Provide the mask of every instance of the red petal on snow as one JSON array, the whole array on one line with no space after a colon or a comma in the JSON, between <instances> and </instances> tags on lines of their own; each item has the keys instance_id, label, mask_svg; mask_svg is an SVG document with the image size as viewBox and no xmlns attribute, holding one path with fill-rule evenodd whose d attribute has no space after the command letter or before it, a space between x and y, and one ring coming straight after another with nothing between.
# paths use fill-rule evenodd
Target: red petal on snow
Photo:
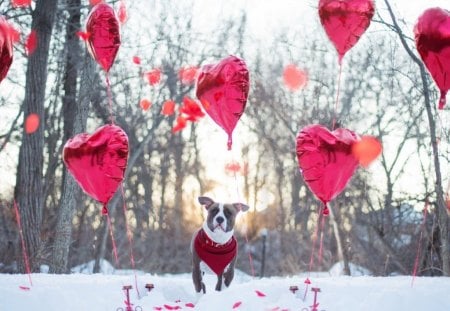
<instances>
[{"instance_id":1,"label":"red petal on snow","mask_svg":"<svg viewBox=\"0 0 450 311\"><path fill-rule=\"evenodd\" d=\"M89 32L77 31L76 34L81 40L86 41L88 40L91 34Z\"/></svg>"},{"instance_id":2,"label":"red petal on snow","mask_svg":"<svg viewBox=\"0 0 450 311\"><path fill-rule=\"evenodd\" d=\"M141 60L140 57L136 56L133 56L133 63L138 64L136 65L140 65L141 64Z\"/></svg>"},{"instance_id":3,"label":"red petal on snow","mask_svg":"<svg viewBox=\"0 0 450 311\"><path fill-rule=\"evenodd\" d=\"M145 73L144 72L144 77L151 86L158 84L160 82L161 74L161 70L159 69L154 69Z\"/></svg>"},{"instance_id":4,"label":"red petal on snow","mask_svg":"<svg viewBox=\"0 0 450 311\"><path fill-rule=\"evenodd\" d=\"M25 131L27 134L31 134L35 132L39 127L40 121L39 115L35 113L31 113L33 114L28 115L25 121Z\"/></svg>"},{"instance_id":5,"label":"red petal on snow","mask_svg":"<svg viewBox=\"0 0 450 311\"><path fill-rule=\"evenodd\" d=\"M295 91L305 86L308 80L306 72L298 68L293 64L289 64L291 65L286 66L283 73L283 80L286 87L292 91Z\"/></svg>"},{"instance_id":6,"label":"red petal on snow","mask_svg":"<svg viewBox=\"0 0 450 311\"><path fill-rule=\"evenodd\" d=\"M12 5L14 8L21 7L26 7L31 5L31 0L12 0Z\"/></svg>"},{"instance_id":7,"label":"red petal on snow","mask_svg":"<svg viewBox=\"0 0 450 311\"><path fill-rule=\"evenodd\" d=\"M256 293L258 297L266 297L266 295L260 291L256 290L255 289L255 293Z\"/></svg>"},{"instance_id":8,"label":"red petal on snow","mask_svg":"<svg viewBox=\"0 0 450 311\"><path fill-rule=\"evenodd\" d=\"M144 98L142 99L141 99L139 104L142 110L147 111L152 105L151 101L149 99L145 98Z\"/></svg>"},{"instance_id":9,"label":"red petal on snow","mask_svg":"<svg viewBox=\"0 0 450 311\"><path fill-rule=\"evenodd\" d=\"M175 133L179 131L180 131L186 127L187 121L183 116L178 116L176 122L175 126L173 127L172 132Z\"/></svg>"},{"instance_id":10,"label":"red petal on snow","mask_svg":"<svg viewBox=\"0 0 450 311\"><path fill-rule=\"evenodd\" d=\"M163 310L163 308L161 307L155 307L152 309L157 310Z\"/></svg>"},{"instance_id":11,"label":"red petal on snow","mask_svg":"<svg viewBox=\"0 0 450 311\"><path fill-rule=\"evenodd\" d=\"M182 84L190 84L194 83L197 75L198 67L192 66L187 66L189 67L185 67L179 70L179 78Z\"/></svg>"},{"instance_id":12,"label":"red petal on snow","mask_svg":"<svg viewBox=\"0 0 450 311\"><path fill-rule=\"evenodd\" d=\"M186 303L185 306L189 308L193 308L196 306L192 303Z\"/></svg>"},{"instance_id":13,"label":"red petal on snow","mask_svg":"<svg viewBox=\"0 0 450 311\"><path fill-rule=\"evenodd\" d=\"M239 302L235 302L233 305L233 309L235 309L239 307L242 303L241 301L237 301Z\"/></svg>"},{"instance_id":14,"label":"red petal on snow","mask_svg":"<svg viewBox=\"0 0 450 311\"><path fill-rule=\"evenodd\" d=\"M31 289L29 287L25 286L19 286L20 289L25 291L29 291Z\"/></svg>"},{"instance_id":15,"label":"red petal on snow","mask_svg":"<svg viewBox=\"0 0 450 311\"><path fill-rule=\"evenodd\" d=\"M169 116L173 114L174 114L175 110L175 102L171 100L168 100L163 103L161 114L162 113L164 115Z\"/></svg>"},{"instance_id":16,"label":"red petal on snow","mask_svg":"<svg viewBox=\"0 0 450 311\"><path fill-rule=\"evenodd\" d=\"M38 42L37 41L37 32L34 30L32 30L30 34L28 36L26 40L25 46L26 54L29 56L34 53L34 52L37 47Z\"/></svg>"},{"instance_id":17,"label":"red petal on snow","mask_svg":"<svg viewBox=\"0 0 450 311\"><path fill-rule=\"evenodd\" d=\"M178 310L182 308L179 306L172 306L165 304L164 307L165 309L170 310Z\"/></svg>"},{"instance_id":18,"label":"red petal on snow","mask_svg":"<svg viewBox=\"0 0 450 311\"><path fill-rule=\"evenodd\" d=\"M127 9L126 8L125 1L121 1L119 2L118 13L118 18L120 22L122 25L127 21L128 17Z\"/></svg>"}]
</instances>

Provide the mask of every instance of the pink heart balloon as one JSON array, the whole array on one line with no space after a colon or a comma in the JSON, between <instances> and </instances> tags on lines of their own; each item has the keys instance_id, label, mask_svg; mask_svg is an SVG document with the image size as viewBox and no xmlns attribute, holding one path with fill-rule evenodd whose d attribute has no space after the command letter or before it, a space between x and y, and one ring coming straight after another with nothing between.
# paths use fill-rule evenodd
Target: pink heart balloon
<instances>
[{"instance_id":1,"label":"pink heart balloon","mask_svg":"<svg viewBox=\"0 0 450 311\"><path fill-rule=\"evenodd\" d=\"M126 134L120 127L113 125L106 125L101 127L91 135L84 133L79 134L67 141L63 150L63 160L68 170L86 193L96 200L104 204L103 212L107 213L106 205L117 190L119 184L123 181L128 159L128 138Z\"/></svg>"},{"instance_id":2,"label":"pink heart balloon","mask_svg":"<svg viewBox=\"0 0 450 311\"><path fill-rule=\"evenodd\" d=\"M302 129L297 136L297 143L296 148L298 163L305 181L310 189L325 205L341 193L354 173L358 165L358 161L352 154L352 145L360 139L354 132L347 129L340 128L331 132L326 128L320 125L309 125Z\"/></svg>"},{"instance_id":3,"label":"pink heart balloon","mask_svg":"<svg viewBox=\"0 0 450 311\"><path fill-rule=\"evenodd\" d=\"M414 28L416 47L423 61L437 85L440 91L439 109L443 109L446 103L446 95L450 87L450 12L440 8L432 8L425 11L419 18Z\"/></svg>"},{"instance_id":4,"label":"pink heart balloon","mask_svg":"<svg viewBox=\"0 0 450 311\"><path fill-rule=\"evenodd\" d=\"M236 125L244 111L246 105L249 89L249 73L245 62L240 58L233 56L229 56L215 65L207 65L203 66L197 80L197 89L196 94L208 114L217 124L223 128L228 135L228 148L230 151L232 144L232 133Z\"/></svg>"},{"instance_id":5,"label":"pink heart balloon","mask_svg":"<svg viewBox=\"0 0 450 311\"><path fill-rule=\"evenodd\" d=\"M374 4L373 0L319 0L319 14L320 20L329 38L335 46L339 56L339 63L341 63L346 52L354 46L368 27L374 14Z\"/></svg>"},{"instance_id":6,"label":"pink heart balloon","mask_svg":"<svg viewBox=\"0 0 450 311\"><path fill-rule=\"evenodd\" d=\"M0 15L0 82L5 78L8 72L13 60L13 45L11 35L10 26L4 17Z\"/></svg>"},{"instance_id":7,"label":"pink heart balloon","mask_svg":"<svg viewBox=\"0 0 450 311\"><path fill-rule=\"evenodd\" d=\"M120 26L119 21L112 7L105 3L101 2L93 7L88 17L86 25L86 30L88 34L87 46L89 51L92 56L102 67L107 73L113 64L117 53L121 43L120 30Z\"/></svg>"}]
</instances>

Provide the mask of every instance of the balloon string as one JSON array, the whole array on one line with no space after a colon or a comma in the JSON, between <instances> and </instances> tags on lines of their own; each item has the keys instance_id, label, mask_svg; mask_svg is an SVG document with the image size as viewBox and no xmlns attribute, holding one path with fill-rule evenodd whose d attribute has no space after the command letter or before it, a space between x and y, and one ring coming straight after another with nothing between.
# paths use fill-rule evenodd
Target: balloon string
<instances>
[{"instance_id":1,"label":"balloon string","mask_svg":"<svg viewBox=\"0 0 450 311\"><path fill-rule=\"evenodd\" d=\"M135 286L138 297L140 300L140 293L138 288L137 279L137 275L135 267L135 262L133 250L133 242L132 233L128 224L127 218L126 213L127 215L127 210L126 206L125 195L123 187L123 184L121 184L121 192L123 200L123 206L124 220L126 228L127 236L129 244L130 260L132 268L134 272Z\"/></svg>"},{"instance_id":2,"label":"balloon string","mask_svg":"<svg viewBox=\"0 0 450 311\"><path fill-rule=\"evenodd\" d=\"M423 235L427 219L428 209L429 201L428 203L428 198L426 198L424 210L424 215L421 226L420 235L420 236L417 249L416 256L414 264L412 280L411 285L412 288L416 277L419 265L419 259L421 254Z\"/></svg>"},{"instance_id":3,"label":"balloon string","mask_svg":"<svg viewBox=\"0 0 450 311\"><path fill-rule=\"evenodd\" d=\"M314 255L318 237L319 233L319 227L320 222L323 217L323 211L322 213L323 208L323 206L320 210L318 219L314 230L314 234L313 236L311 253L310 258L308 276L309 276L312 270L314 263Z\"/></svg>"},{"instance_id":4,"label":"balloon string","mask_svg":"<svg viewBox=\"0 0 450 311\"><path fill-rule=\"evenodd\" d=\"M111 85L109 77L109 72L106 72L106 78L107 92L108 102L110 117L111 124L114 125L114 119L112 111L112 96Z\"/></svg>"},{"instance_id":5,"label":"balloon string","mask_svg":"<svg viewBox=\"0 0 450 311\"><path fill-rule=\"evenodd\" d=\"M113 230L113 226L111 221L110 216L108 212L104 213L104 214L107 218L108 225L109 227L110 235L112 243L113 251L114 256L116 265L118 268L119 264L118 255L116 244L114 237Z\"/></svg>"},{"instance_id":6,"label":"balloon string","mask_svg":"<svg viewBox=\"0 0 450 311\"><path fill-rule=\"evenodd\" d=\"M236 193L237 198L237 202L241 202L240 194L237 177L236 170L234 170L234 177ZM251 272L253 279L255 276L255 271L253 262L253 258L251 254L251 251L248 251L249 264L250 266ZM249 245L249 241L248 237L247 230L245 230L245 238L247 247ZM229 138L229 147L230 153L231 151L231 135ZM234 160L234 158L232 152L231 154L232 156L232 163L236 162ZM250 249L252 248L247 248Z\"/></svg>"},{"instance_id":7,"label":"balloon string","mask_svg":"<svg viewBox=\"0 0 450 311\"><path fill-rule=\"evenodd\" d=\"M339 101L341 84L342 68L342 64L340 60L339 64L338 83L337 88L337 92L336 99L334 107L334 114L332 124L332 130L334 130L336 125L337 119L337 113Z\"/></svg>"},{"instance_id":8,"label":"balloon string","mask_svg":"<svg viewBox=\"0 0 450 311\"><path fill-rule=\"evenodd\" d=\"M17 225L18 223L19 232L21 240L22 251L26 272L27 272L29 281L31 286L32 286L31 271L28 257L24 238L23 233L20 214L18 206L15 200L14 201L14 206L16 217Z\"/></svg>"},{"instance_id":9,"label":"balloon string","mask_svg":"<svg viewBox=\"0 0 450 311\"><path fill-rule=\"evenodd\" d=\"M318 266L321 266L323 257L323 244L324 230L325 220L325 216L322 212L321 215L321 222L320 227L321 225L320 232L320 240L319 251Z\"/></svg>"}]
</instances>

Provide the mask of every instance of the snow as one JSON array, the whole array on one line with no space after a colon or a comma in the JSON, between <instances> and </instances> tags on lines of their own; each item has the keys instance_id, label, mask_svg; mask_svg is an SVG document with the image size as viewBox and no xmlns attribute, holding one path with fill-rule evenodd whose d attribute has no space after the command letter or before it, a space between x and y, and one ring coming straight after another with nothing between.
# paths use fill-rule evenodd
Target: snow
<instances>
[{"instance_id":1,"label":"snow","mask_svg":"<svg viewBox=\"0 0 450 311\"><path fill-rule=\"evenodd\" d=\"M86 310L111 311L126 310L124 285L131 285L130 300L135 311L168 310L228 310L277 311L288 310L305 311L310 310L314 300L313 288L320 288L316 298L319 305L317 310L336 311L377 311L381 310L410 311L422 310L445 311L450 310L450 277L418 277L414 279L410 276L383 277L359 276L346 277L339 276L342 266L337 264L327 273L309 273L310 284L307 289L305 282L307 276L301 275L287 277L255 278L238 271L230 287L221 292L214 291L215 275L205 275L207 293L199 295L195 293L190 274L169 275L154 275L142 272L118 271L105 262L101 264L108 273L100 274L73 273L68 275L36 274L31 275L32 286L27 275L19 274L0 274L0 311L26 310L41 311ZM369 272L363 268L351 264L351 270L357 272L361 275ZM72 270L88 272L90 263ZM149 293L144 286L149 282L155 287ZM300 289L294 294L288 289L295 284ZM136 291L136 283L140 294L139 298ZM307 297L303 300L306 288Z\"/></svg>"}]
</instances>

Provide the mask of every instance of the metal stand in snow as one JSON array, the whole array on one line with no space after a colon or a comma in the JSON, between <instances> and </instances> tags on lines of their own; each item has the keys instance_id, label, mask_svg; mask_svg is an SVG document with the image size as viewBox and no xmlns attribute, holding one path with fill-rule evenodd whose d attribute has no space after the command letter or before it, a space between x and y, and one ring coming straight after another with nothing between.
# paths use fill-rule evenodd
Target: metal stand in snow
<instances>
[{"instance_id":1,"label":"metal stand in snow","mask_svg":"<svg viewBox=\"0 0 450 311\"><path fill-rule=\"evenodd\" d=\"M133 304L131 303L130 298L129 292L132 287L131 285L126 285L128 286L123 286L123 290L125 291L126 299L124 302L125 304L125 309L121 307L117 308L116 311L143 311L142 307L138 306L137 306L133 308Z\"/></svg>"},{"instance_id":2,"label":"metal stand in snow","mask_svg":"<svg viewBox=\"0 0 450 311\"><path fill-rule=\"evenodd\" d=\"M317 298L318 292L322 292L320 290L320 288L315 287L311 288L311 291L314 292L314 298L313 305L309 307L312 309L310 310L307 308L303 308L302 311L319 311L318 307L319 305ZM319 310L322 311L326 311L324 310Z\"/></svg>"}]
</instances>

